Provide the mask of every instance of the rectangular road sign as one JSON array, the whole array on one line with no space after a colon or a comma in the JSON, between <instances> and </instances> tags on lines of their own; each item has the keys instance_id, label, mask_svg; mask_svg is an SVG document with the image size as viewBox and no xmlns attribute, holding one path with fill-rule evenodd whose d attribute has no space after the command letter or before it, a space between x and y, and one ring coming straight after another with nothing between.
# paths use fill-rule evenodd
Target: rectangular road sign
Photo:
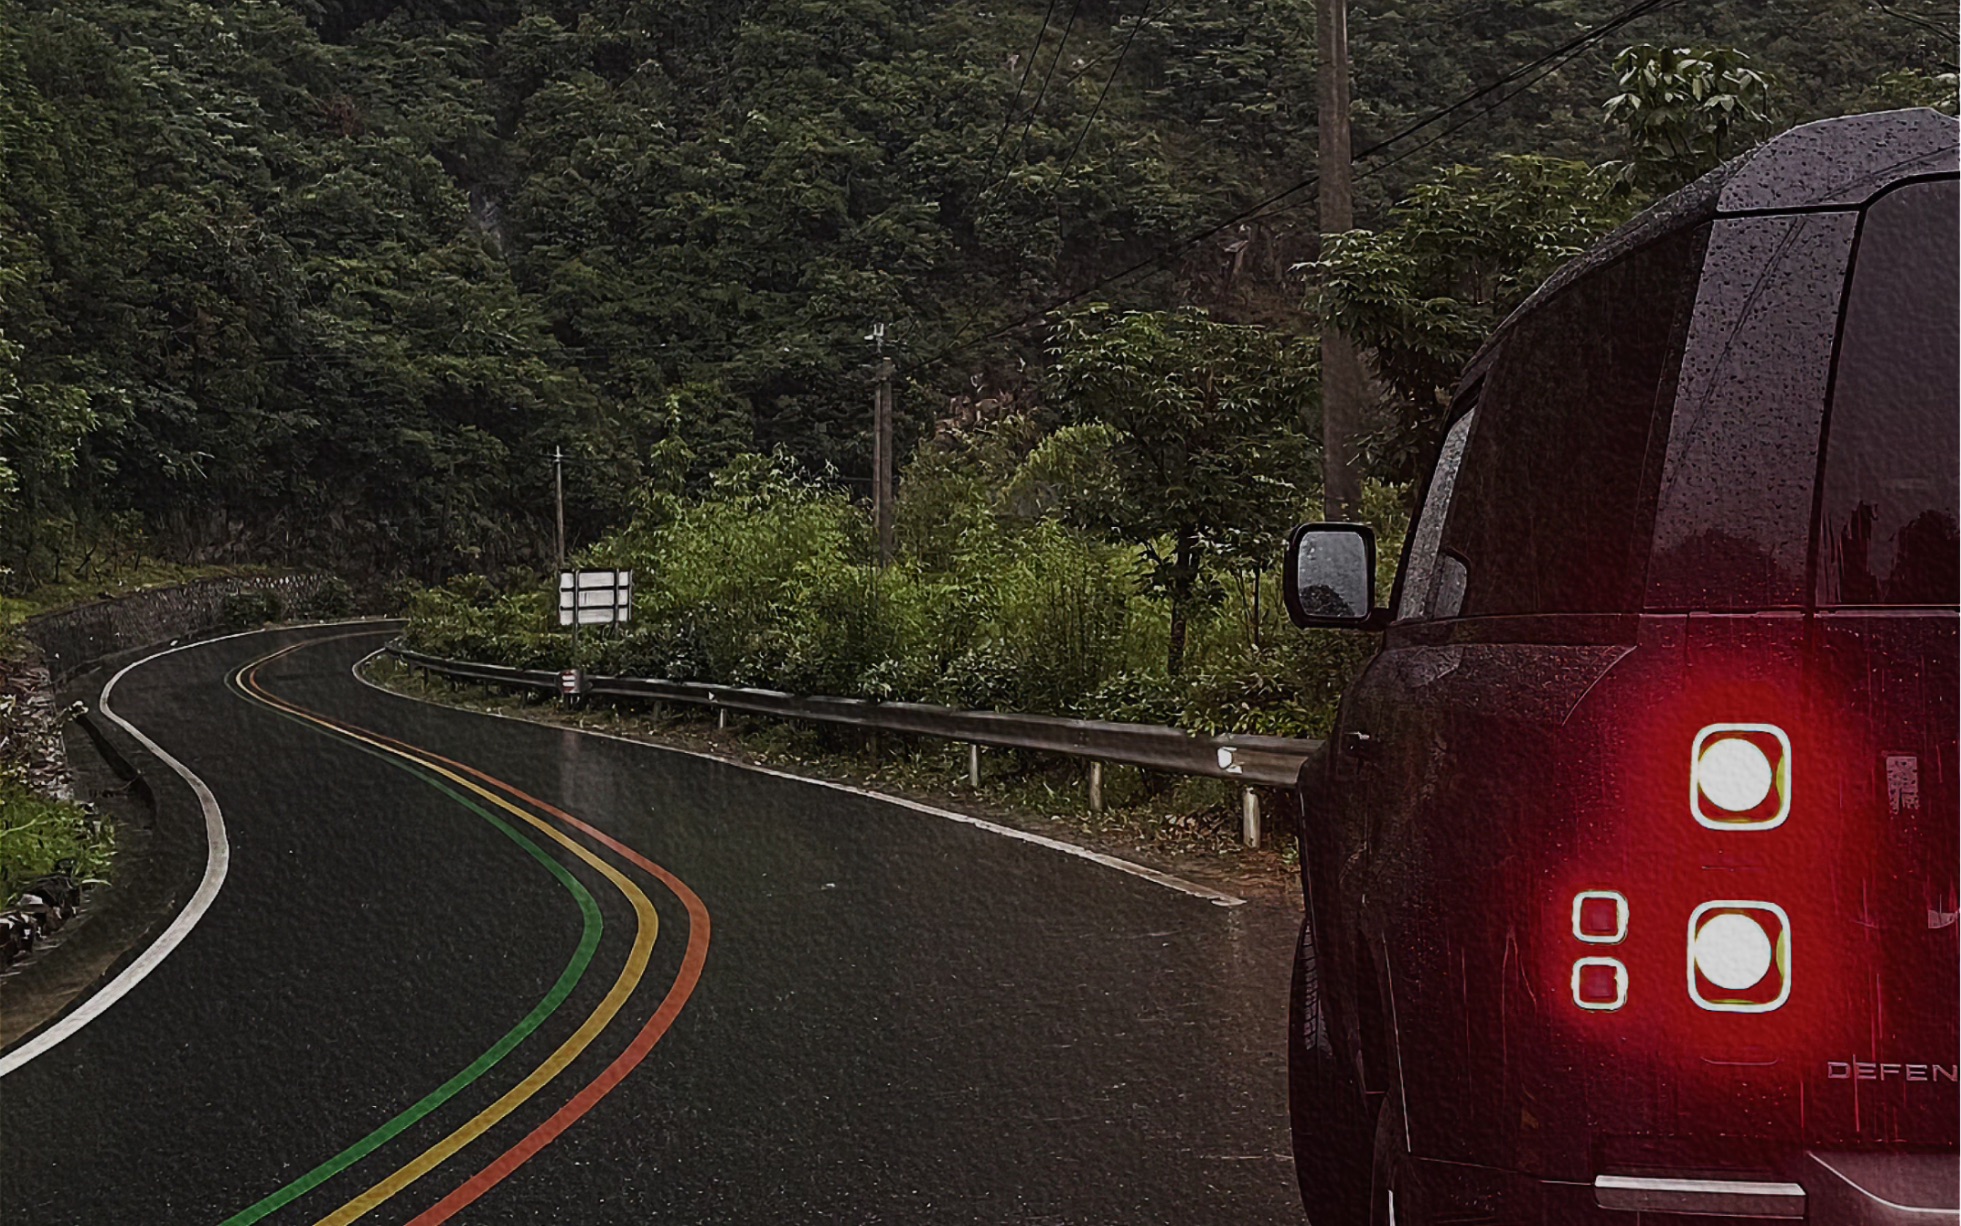
<instances>
[{"instance_id":1,"label":"rectangular road sign","mask_svg":"<svg viewBox=\"0 0 1961 1226\"><path fill-rule=\"evenodd\" d=\"M582 570L559 573L558 609L559 625L570 626L576 621L580 625L625 623L631 620L632 598L632 571Z\"/></svg>"}]
</instances>

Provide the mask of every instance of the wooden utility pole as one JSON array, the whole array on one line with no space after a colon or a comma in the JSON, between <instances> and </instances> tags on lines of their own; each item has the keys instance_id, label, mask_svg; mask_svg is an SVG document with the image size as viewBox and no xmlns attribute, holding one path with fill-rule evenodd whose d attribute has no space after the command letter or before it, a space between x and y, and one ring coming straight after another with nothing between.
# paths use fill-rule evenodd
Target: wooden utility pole
<instances>
[{"instance_id":1,"label":"wooden utility pole","mask_svg":"<svg viewBox=\"0 0 1961 1226\"><path fill-rule=\"evenodd\" d=\"M1349 63L1346 26L1346 0L1317 0L1317 28L1319 59L1317 79L1319 228L1324 249L1329 237L1353 228ZM1354 449L1369 384L1359 354L1351 340L1323 319L1320 344L1325 517L1330 520L1352 520L1359 512L1362 480Z\"/></svg>"},{"instance_id":2,"label":"wooden utility pole","mask_svg":"<svg viewBox=\"0 0 1961 1226\"><path fill-rule=\"evenodd\" d=\"M893 364L882 352L886 324L874 324L872 335L878 351L874 403L874 476L873 491L874 519L880 568L888 567L893 559L895 548L893 490L892 380Z\"/></svg>"}]
</instances>

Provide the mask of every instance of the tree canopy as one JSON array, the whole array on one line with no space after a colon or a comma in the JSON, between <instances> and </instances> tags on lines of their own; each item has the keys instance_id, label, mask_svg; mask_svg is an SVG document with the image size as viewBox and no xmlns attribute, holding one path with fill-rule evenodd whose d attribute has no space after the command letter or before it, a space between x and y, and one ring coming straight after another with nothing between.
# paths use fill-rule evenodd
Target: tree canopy
<instances>
[{"instance_id":1,"label":"tree canopy","mask_svg":"<svg viewBox=\"0 0 1961 1226\"><path fill-rule=\"evenodd\" d=\"M1203 309L1213 321L1305 335L1317 325L1298 266L1320 258L1328 310L1376 335L1384 376L1417 405L1479 328L1616 208L1584 168L1666 147L1692 160L1756 134L1749 124L1712 129L1707 97L1754 98L1752 82L1720 59L1685 128L1611 68L1620 46L1739 48L1774 87L1777 124L1867 105L1952 98L1950 14L1847 0L1677 6L1643 18L1442 142L1360 162L1359 219L1375 235L1322 254L1303 196L1193 243L1187 238L1312 173L1313 10L1307 0L1089 0L1070 6L964 0L0 0L0 563L20 586L60 573L70 540L143 531L160 552L186 559L312 560L384 573L529 566L548 556L552 447L564 445L573 538L587 541L631 516L636 488L682 452L693 487L738 455L781 449L804 473L862 495L870 459L867 327L885 320L898 352L901 455L965 401L1046 388L1043 307L1080 290L1122 312ZM1603 0L1360 0L1352 7L1358 149L1546 51L1617 9ZM1614 92L1645 100L1625 129L1602 122L1600 102Z\"/></svg>"}]
</instances>

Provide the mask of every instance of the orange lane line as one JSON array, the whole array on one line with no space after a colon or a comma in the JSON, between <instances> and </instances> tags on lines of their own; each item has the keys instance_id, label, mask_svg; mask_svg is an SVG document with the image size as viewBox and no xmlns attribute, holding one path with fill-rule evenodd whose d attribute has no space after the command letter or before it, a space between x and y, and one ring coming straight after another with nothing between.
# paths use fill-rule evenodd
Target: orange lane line
<instances>
[{"instance_id":1,"label":"orange lane line","mask_svg":"<svg viewBox=\"0 0 1961 1226\"><path fill-rule=\"evenodd\" d=\"M709 912L697 895L675 875L602 831L515 786L483 774L472 767L432 755L503 790L574 827L655 877L685 905L690 919L688 941L676 980L657 1008L626 1049L571 1100L521 1140L433 1206L412 1220L408 1226L438 1226L477 1200L575 1123L636 1068L672 1025L697 984L705 962L710 933Z\"/></svg>"},{"instance_id":2,"label":"orange lane line","mask_svg":"<svg viewBox=\"0 0 1961 1226\"><path fill-rule=\"evenodd\" d=\"M710 915L702 901L680 878L607 833L508 782L427 749L351 724L342 726L453 767L548 814L618 854L661 882L685 906L690 919L688 940L677 977L655 1011L620 1055L553 1115L459 1187L411 1221L408 1226L435 1226L448 1220L490 1190L576 1122L633 1071L672 1026L700 979L710 939Z\"/></svg>"}]
</instances>

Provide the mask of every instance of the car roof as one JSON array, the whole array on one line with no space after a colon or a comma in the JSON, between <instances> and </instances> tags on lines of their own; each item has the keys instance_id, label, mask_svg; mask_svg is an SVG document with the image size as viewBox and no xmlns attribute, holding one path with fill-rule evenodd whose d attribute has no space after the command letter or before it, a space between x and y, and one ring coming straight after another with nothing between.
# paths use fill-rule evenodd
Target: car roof
<instances>
[{"instance_id":1,"label":"car roof","mask_svg":"<svg viewBox=\"0 0 1961 1226\"><path fill-rule=\"evenodd\" d=\"M1458 395L1480 378L1503 337L1523 318L1576 279L1662 237L1724 215L1858 207L1895 184L1908 179L1956 173L1961 121L1926 107L1829 118L1794 127L1717 168L1645 209L1578 257L1561 266L1507 317L1467 366Z\"/></svg>"}]
</instances>

